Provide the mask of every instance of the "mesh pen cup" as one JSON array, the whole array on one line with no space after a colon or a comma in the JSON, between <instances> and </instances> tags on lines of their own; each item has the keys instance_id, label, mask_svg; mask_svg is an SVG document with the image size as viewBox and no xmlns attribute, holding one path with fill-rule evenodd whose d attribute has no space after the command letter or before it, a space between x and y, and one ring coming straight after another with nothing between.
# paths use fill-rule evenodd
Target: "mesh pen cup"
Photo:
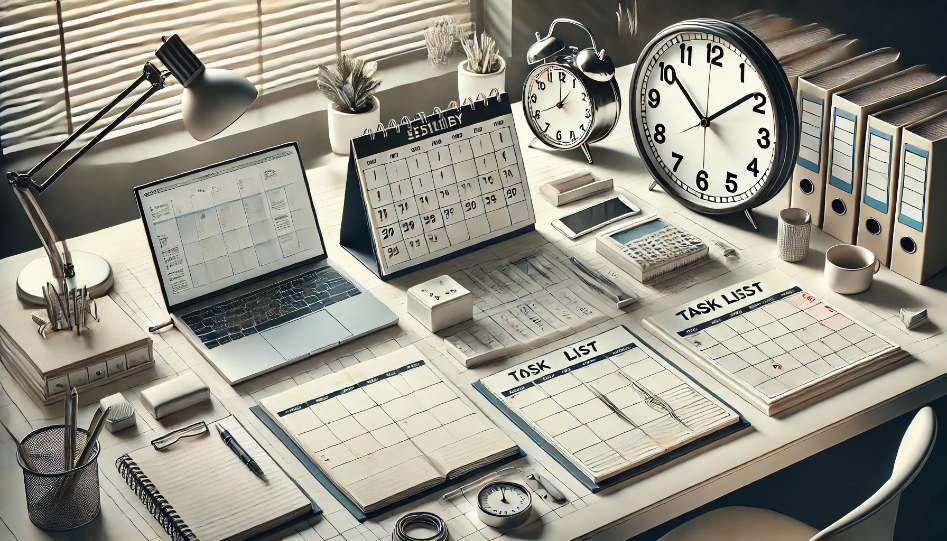
<instances>
[{"instance_id":1,"label":"mesh pen cup","mask_svg":"<svg viewBox=\"0 0 947 541\"><path fill-rule=\"evenodd\" d=\"M789 262L795 262L803 260L807 257L810 239L812 223L810 214L806 210L798 208L787 208L779 212L777 231L777 254L780 259Z\"/></svg>"},{"instance_id":2,"label":"mesh pen cup","mask_svg":"<svg viewBox=\"0 0 947 541\"><path fill-rule=\"evenodd\" d=\"M30 468L18 452L17 461L23 471L27 506L30 519L38 527L49 530L69 530L81 527L92 521L100 513L100 494L97 461L101 447L97 441L89 460L84 465L63 471L65 426L55 425L34 430L21 443L29 456ZM84 447L90 433L80 427L77 431L76 459Z\"/></svg>"}]
</instances>

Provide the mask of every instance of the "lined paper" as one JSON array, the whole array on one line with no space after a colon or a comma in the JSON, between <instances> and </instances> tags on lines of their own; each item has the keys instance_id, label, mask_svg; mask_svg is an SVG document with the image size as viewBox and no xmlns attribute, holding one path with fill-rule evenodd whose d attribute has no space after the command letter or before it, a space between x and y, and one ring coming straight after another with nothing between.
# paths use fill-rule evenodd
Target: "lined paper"
<instances>
[{"instance_id":1,"label":"lined paper","mask_svg":"<svg viewBox=\"0 0 947 541\"><path fill-rule=\"evenodd\" d=\"M867 172L865 180L865 186L864 201L866 205L887 214L890 189L890 174L893 139L891 135L882 132L872 128L869 131L868 141L869 145L868 152Z\"/></svg>"},{"instance_id":2,"label":"lined paper","mask_svg":"<svg viewBox=\"0 0 947 541\"><path fill-rule=\"evenodd\" d=\"M928 152L911 145L905 144L905 162L902 177L901 200L898 221L923 233L925 205L926 178L928 157Z\"/></svg>"},{"instance_id":3,"label":"lined paper","mask_svg":"<svg viewBox=\"0 0 947 541\"><path fill-rule=\"evenodd\" d=\"M854 149L857 124L857 119L854 115L836 107L835 111L833 135L833 147L830 184L848 193L852 193L852 188L854 164Z\"/></svg>"},{"instance_id":4,"label":"lined paper","mask_svg":"<svg viewBox=\"0 0 947 541\"><path fill-rule=\"evenodd\" d=\"M822 139L821 141L824 107L824 100L802 93L803 103L801 121L801 137L798 164L818 174L820 166Z\"/></svg>"}]
</instances>

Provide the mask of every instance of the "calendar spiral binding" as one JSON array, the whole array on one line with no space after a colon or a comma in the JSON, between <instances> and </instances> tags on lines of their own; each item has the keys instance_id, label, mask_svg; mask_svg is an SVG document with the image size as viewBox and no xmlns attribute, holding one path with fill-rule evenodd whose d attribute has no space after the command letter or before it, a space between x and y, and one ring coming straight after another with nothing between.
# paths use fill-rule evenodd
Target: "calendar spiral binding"
<instances>
[{"instance_id":1,"label":"calendar spiral binding","mask_svg":"<svg viewBox=\"0 0 947 541\"><path fill-rule=\"evenodd\" d=\"M435 107L431 116L436 116L440 118L447 112L469 105L473 111L476 109L476 103L482 101L484 106L489 106L489 98L496 98L496 102L499 103L501 92L496 88L492 88L487 96L481 92L473 99L467 96L459 106L456 101L452 101L448 104L447 108L442 111L439 107ZM378 123L374 131L367 127L362 134L370 136L371 140L375 140L375 135L381 133L382 137L387 137L389 130L394 129L396 133L400 133L401 127L409 125L419 119L422 123L427 121L427 116L423 111L415 114L410 120L407 116L403 116L399 124L395 119L390 119L387 128L383 122Z\"/></svg>"},{"instance_id":2,"label":"calendar spiral binding","mask_svg":"<svg viewBox=\"0 0 947 541\"><path fill-rule=\"evenodd\" d=\"M173 541L198 541L197 537L169 503L157 490L155 486L148 477L127 453L117 459L116 466L120 474L131 488Z\"/></svg>"}]
</instances>

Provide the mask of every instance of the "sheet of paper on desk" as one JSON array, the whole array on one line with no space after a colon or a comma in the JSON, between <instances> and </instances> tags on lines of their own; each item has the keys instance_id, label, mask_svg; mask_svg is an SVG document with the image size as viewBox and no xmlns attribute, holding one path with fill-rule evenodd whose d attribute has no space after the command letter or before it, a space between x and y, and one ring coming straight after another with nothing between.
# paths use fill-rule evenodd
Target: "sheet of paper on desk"
<instances>
[{"instance_id":1,"label":"sheet of paper on desk","mask_svg":"<svg viewBox=\"0 0 947 541\"><path fill-rule=\"evenodd\" d=\"M483 386L572 463L596 483L630 469L685 444L739 421L739 414L690 379L624 327L615 328L501 371L481 380ZM605 399L597 398L596 392L603 394Z\"/></svg>"},{"instance_id":2,"label":"sheet of paper on desk","mask_svg":"<svg viewBox=\"0 0 947 541\"><path fill-rule=\"evenodd\" d=\"M642 326L685 355L765 413L772 415L908 355L897 346L804 289L781 271L775 270L715 292L642 321Z\"/></svg>"}]
</instances>

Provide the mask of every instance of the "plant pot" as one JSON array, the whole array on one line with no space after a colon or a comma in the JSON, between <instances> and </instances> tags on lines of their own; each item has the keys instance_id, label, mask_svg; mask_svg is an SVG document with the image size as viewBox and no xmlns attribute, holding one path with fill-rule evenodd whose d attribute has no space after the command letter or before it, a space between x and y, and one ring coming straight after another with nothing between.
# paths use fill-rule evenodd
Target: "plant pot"
<instances>
[{"instance_id":1,"label":"plant pot","mask_svg":"<svg viewBox=\"0 0 947 541\"><path fill-rule=\"evenodd\" d=\"M375 130L380 121L380 103L377 97L374 97L375 106L370 111L355 114L338 111L336 104L332 103L328 110L328 126L330 143L333 152L337 154L348 155L350 150L350 140L363 135L365 128Z\"/></svg>"},{"instance_id":2,"label":"plant pot","mask_svg":"<svg viewBox=\"0 0 947 541\"><path fill-rule=\"evenodd\" d=\"M475 100L478 94L482 93L486 96L489 96L490 91L495 88L501 93L505 91L505 77L506 65L505 61L501 56L500 61L500 68L497 72L486 74L481 74L473 73L467 70L468 61L466 60L460 63L458 67L458 83L459 99L458 101L462 103L464 99L468 97L472 100Z\"/></svg>"}]
</instances>

